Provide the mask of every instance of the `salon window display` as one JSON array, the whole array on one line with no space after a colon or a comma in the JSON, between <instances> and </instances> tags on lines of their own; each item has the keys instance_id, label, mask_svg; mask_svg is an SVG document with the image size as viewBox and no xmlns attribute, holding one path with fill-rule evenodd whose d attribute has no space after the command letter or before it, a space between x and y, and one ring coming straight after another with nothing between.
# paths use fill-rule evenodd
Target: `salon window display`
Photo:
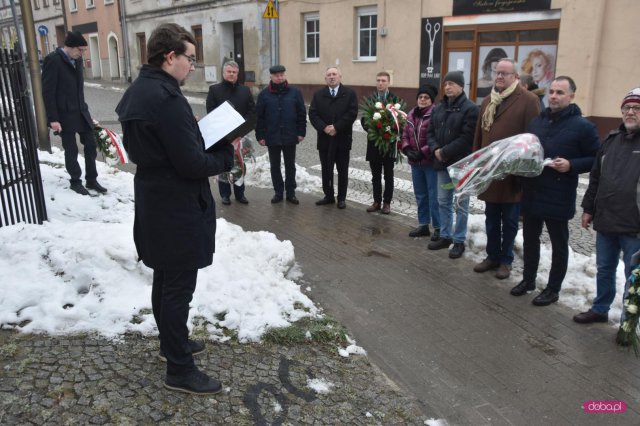
<instances>
[{"instance_id":1,"label":"salon window display","mask_svg":"<svg viewBox=\"0 0 640 426\"><path fill-rule=\"evenodd\" d=\"M546 108L548 105L548 89L555 76L555 61L557 45L536 45L534 46L520 46L519 50L518 61L521 73L531 75L538 87L545 90L545 94L542 100Z\"/></svg>"},{"instance_id":2,"label":"salon window display","mask_svg":"<svg viewBox=\"0 0 640 426\"><path fill-rule=\"evenodd\" d=\"M491 92L496 75L495 74L495 70L498 62L504 58L513 58L515 53L515 46L481 46L479 49L479 56L480 60L478 68L477 86L476 93L476 104L481 104L484 97L488 96Z\"/></svg>"}]
</instances>

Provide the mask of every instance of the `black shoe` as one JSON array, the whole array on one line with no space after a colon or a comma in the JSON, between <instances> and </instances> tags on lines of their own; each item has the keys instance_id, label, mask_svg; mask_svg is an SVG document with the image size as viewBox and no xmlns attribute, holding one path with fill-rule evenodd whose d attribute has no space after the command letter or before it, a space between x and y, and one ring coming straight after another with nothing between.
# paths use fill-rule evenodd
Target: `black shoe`
<instances>
[{"instance_id":1,"label":"black shoe","mask_svg":"<svg viewBox=\"0 0 640 426\"><path fill-rule=\"evenodd\" d=\"M81 195L90 195L90 194L87 190L82 184L81 182L75 182L70 184L70 189Z\"/></svg>"},{"instance_id":2,"label":"black shoe","mask_svg":"<svg viewBox=\"0 0 640 426\"><path fill-rule=\"evenodd\" d=\"M188 342L189 345L191 350L191 354L194 356L202 353L206 350L205 344L203 341L193 340L189 339ZM158 354L158 358L163 362L167 362L167 360L162 350L160 350Z\"/></svg>"},{"instance_id":3,"label":"black shoe","mask_svg":"<svg viewBox=\"0 0 640 426\"><path fill-rule=\"evenodd\" d=\"M598 313L591 310L576 315L572 318L575 322L583 324L587 324L597 322L608 322L608 313L602 314Z\"/></svg>"},{"instance_id":4,"label":"black shoe","mask_svg":"<svg viewBox=\"0 0 640 426\"><path fill-rule=\"evenodd\" d=\"M429 236L431 235L428 223L427 225L420 225L414 229L409 233L409 237L418 237Z\"/></svg>"},{"instance_id":5,"label":"black shoe","mask_svg":"<svg viewBox=\"0 0 640 426\"><path fill-rule=\"evenodd\" d=\"M433 242L429 243L428 245L428 249L431 250L438 250L448 248L453 243L452 239L448 238L441 238L440 240Z\"/></svg>"},{"instance_id":6,"label":"black shoe","mask_svg":"<svg viewBox=\"0 0 640 426\"><path fill-rule=\"evenodd\" d=\"M510 294L514 296L521 296L526 294L531 291L535 290L535 283L531 283L524 280L523 280L510 290Z\"/></svg>"},{"instance_id":7,"label":"black shoe","mask_svg":"<svg viewBox=\"0 0 640 426\"><path fill-rule=\"evenodd\" d=\"M287 202L289 202L295 205L298 205L299 203L299 201L295 195L291 196L287 196L286 198Z\"/></svg>"},{"instance_id":8,"label":"black shoe","mask_svg":"<svg viewBox=\"0 0 640 426\"><path fill-rule=\"evenodd\" d=\"M85 186L89 189L92 189L99 192L99 193L103 193L103 194L107 192L107 189L103 187L96 181L87 181Z\"/></svg>"},{"instance_id":9,"label":"black shoe","mask_svg":"<svg viewBox=\"0 0 640 426\"><path fill-rule=\"evenodd\" d=\"M338 209L345 209L346 207L346 203L343 199L342 201L338 201L337 206Z\"/></svg>"},{"instance_id":10,"label":"black shoe","mask_svg":"<svg viewBox=\"0 0 640 426\"><path fill-rule=\"evenodd\" d=\"M331 197L325 197L317 201L316 202L315 204L319 206L322 205L326 205L335 203L335 199Z\"/></svg>"},{"instance_id":11,"label":"black shoe","mask_svg":"<svg viewBox=\"0 0 640 426\"><path fill-rule=\"evenodd\" d=\"M546 287L541 293L532 300L532 304L536 306L546 306L558 301L559 297L558 293Z\"/></svg>"},{"instance_id":12,"label":"black shoe","mask_svg":"<svg viewBox=\"0 0 640 426\"><path fill-rule=\"evenodd\" d=\"M449 258L454 259L460 258L461 257L465 250L465 244L463 243L453 243L453 247L449 250Z\"/></svg>"},{"instance_id":13,"label":"black shoe","mask_svg":"<svg viewBox=\"0 0 640 426\"><path fill-rule=\"evenodd\" d=\"M278 194L277 194L272 197L271 202L272 204L281 203L279 202L283 201L283 196Z\"/></svg>"},{"instance_id":14,"label":"black shoe","mask_svg":"<svg viewBox=\"0 0 640 426\"><path fill-rule=\"evenodd\" d=\"M244 196L240 197L242 198L236 198L236 201L242 204L247 204L249 203L248 199Z\"/></svg>"},{"instance_id":15,"label":"black shoe","mask_svg":"<svg viewBox=\"0 0 640 426\"><path fill-rule=\"evenodd\" d=\"M225 205L230 205L231 203L231 201L229 197L222 197L221 200L222 204Z\"/></svg>"},{"instance_id":16,"label":"black shoe","mask_svg":"<svg viewBox=\"0 0 640 426\"><path fill-rule=\"evenodd\" d=\"M440 229L436 228L433 233L430 240L434 242L439 241L440 239Z\"/></svg>"},{"instance_id":17,"label":"black shoe","mask_svg":"<svg viewBox=\"0 0 640 426\"><path fill-rule=\"evenodd\" d=\"M217 380L210 377L197 369L196 369L186 374L177 376L171 375L167 375L164 384L165 388L172 390L200 395L218 394L222 389L221 383Z\"/></svg>"}]
</instances>

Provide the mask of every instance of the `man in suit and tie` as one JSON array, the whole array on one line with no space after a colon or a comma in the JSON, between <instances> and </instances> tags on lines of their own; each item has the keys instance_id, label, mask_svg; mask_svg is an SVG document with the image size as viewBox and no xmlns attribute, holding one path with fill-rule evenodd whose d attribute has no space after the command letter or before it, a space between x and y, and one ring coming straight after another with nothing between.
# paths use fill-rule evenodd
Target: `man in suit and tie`
<instances>
[{"instance_id":1,"label":"man in suit and tie","mask_svg":"<svg viewBox=\"0 0 640 426\"><path fill-rule=\"evenodd\" d=\"M337 207L343 210L346 206L346 196L348 184L348 172L350 152L352 144L352 126L357 117L358 109L357 97L353 90L341 84L341 71L336 67L329 67L325 72L325 80L327 86L317 91L314 95L309 108L309 120L318 133L317 144L321 164L322 182L324 197L316 202L316 205L326 205L336 203L336 198L334 194L334 165L337 170L338 178Z\"/></svg>"},{"instance_id":2,"label":"man in suit and tie","mask_svg":"<svg viewBox=\"0 0 640 426\"><path fill-rule=\"evenodd\" d=\"M108 191L97 182L96 158L97 154L96 140L93 131L94 124L84 98L84 85L82 56L87 49L87 42L79 31L67 32L64 46L49 54L43 62L42 75L43 97L49 126L55 133L60 135L65 153L65 167L70 176L70 189L82 195L89 195L88 188L104 194ZM84 147L86 187L82 185L81 177L82 171L78 162L78 148L76 142L76 133L80 134L80 141Z\"/></svg>"}]
</instances>

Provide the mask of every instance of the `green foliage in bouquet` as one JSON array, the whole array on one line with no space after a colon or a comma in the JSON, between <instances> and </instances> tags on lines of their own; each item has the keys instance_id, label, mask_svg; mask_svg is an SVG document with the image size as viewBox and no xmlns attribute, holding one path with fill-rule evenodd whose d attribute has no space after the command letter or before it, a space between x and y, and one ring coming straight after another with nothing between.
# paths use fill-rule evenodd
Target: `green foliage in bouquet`
<instances>
[{"instance_id":1,"label":"green foliage in bouquet","mask_svg":"<svg viewBox=\"0 0 640 426\"><path fill-rule=\"evenodd\" d=\"M620 327L616 339L617 343L622 346L630 346L634 351L636 357L640 357L640 349L638 333L640 297L640 264L633 271L629 279L630 280L628 291L623 303L625 312L625 318Z\"/></svg>"},{"instance_id":2,"label":"green foliage in bouquet","mask_svg":"<svg viewBox=\"0 0 640 426\"><path fill-rule=\"evenodd\" d=\"M117 154L113 145L111 137L107 131L102 127L98 125L95 125L93 131L95 138L97 147L97 151L101 153L106 161L111 160L115 162L119 161L117 157Z\"/></svg>"}]
</instances>

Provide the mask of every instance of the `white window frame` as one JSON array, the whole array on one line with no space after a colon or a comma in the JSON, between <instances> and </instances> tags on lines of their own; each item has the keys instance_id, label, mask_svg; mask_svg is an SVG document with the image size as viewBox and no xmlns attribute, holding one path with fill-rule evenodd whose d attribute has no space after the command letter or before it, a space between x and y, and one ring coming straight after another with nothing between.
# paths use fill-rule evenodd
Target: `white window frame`
<instances>
[{"instance_id":1,"label":"white window frame","mask_svg":"<svg viewBox=\"0 0 640 426\"><path fill-rule=\"evenodd\" d=\"M113 4L114 2L114 0L104 0L104 4L106 5L109 4Z\"/></svg>"},{"instance_id":2,"label":"white window frame","mask_svg":"<svg viewBox=\"0 0 640 426\"><path fill-rule=\"evenodd\" d=\"M356 44L356 56L358 60L372 61L377 59L377 32L378 34L377 25L377 6L366 6L357 8L357 19L356 25L357 31ZM361 40L367 33L370 37L370 43L368 51L369 55L361 55ZM361 18L366 16L375 16L376 23L367 27L361 27ZM373 48L375 48L376 53L375 55L371 55Z\"/></svg>"},{"instance_id":3,"label":"white window frame","mask_svg":"<svg viewBox=\"0 0 640 426\"><path fill-rule=\"evenodd\" d=\"M320 58L320 17L319 12L312 12L303 14L303 27L304 25L303 34L304 56L304 62L319 62ZM313 36L317 44L317 56L311 56L309 55L307 39L308 39L308 36ZM307 28L307 24L312 21L316 21L315 31L309 32Z\"/></svg>"},{"instance_id":4,"label":"white window frame","mask_svg":"<svg viewBox=\"0 0 640 426\"><path fill-rule=\"evenodd\" d=\"M77 12L78 8L77 7L77 0L69 0L69 11L72 12Z\"/></svg>"},{"instance_id":5,"label":"white window frame","mask_svg":"<svg viewBox=\"0 0 640 426\"><path fill-rule=\"evenodd\" d=\"M95 0L85 0L86 4L86 9L90 9L95 8Z\"/></svg>"}]
</instances>

